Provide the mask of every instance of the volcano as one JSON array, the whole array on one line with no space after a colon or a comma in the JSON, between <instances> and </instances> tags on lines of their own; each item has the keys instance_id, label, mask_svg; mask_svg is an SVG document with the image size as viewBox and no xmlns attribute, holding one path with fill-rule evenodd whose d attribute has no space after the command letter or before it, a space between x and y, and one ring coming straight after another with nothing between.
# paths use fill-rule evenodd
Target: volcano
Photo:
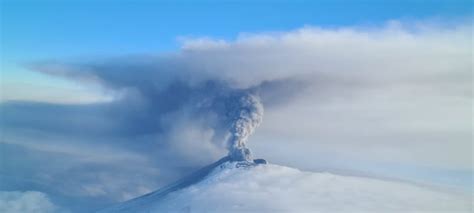
<instances>
[{"instance_id":1,"label":"volcano","mask_svg":"<svg viewBox=\"0 0 474 213\"><path fill-rule=\"evenodd\" d=\"M393 181L364 177L346 176L324 173L305 172L297 169L267 163L264 159L257 159L252 162L246 161L232 161L230 157L224 157L218 161L201 169L187 177L156 191L102 210L101 213L124 212L401 212L412 211L431 212L435 211L450 212L470 212L472 207L472 201L469 195L435 189L410 183Z\"/></svg>"}]
</instances>

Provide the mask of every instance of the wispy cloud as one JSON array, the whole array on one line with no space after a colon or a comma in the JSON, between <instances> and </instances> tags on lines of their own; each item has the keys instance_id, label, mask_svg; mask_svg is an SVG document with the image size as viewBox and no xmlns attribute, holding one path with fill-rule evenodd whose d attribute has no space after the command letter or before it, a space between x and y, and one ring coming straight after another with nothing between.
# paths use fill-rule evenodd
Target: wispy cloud
<instances>
[{"instance_id":1,"label":"wispy cloud","mask_svg":"<svg viewBox=\"0 0 474 213\"><path fill-rule=\"evenodd\" d=\"M41 212L48 213L59 212L59 208L52 203L49 199L48 196L43 193L34 191L28 191L24 192L16 191L0 191L0 212L21 213L26 213Z\"/></svg>"}]
</instances>

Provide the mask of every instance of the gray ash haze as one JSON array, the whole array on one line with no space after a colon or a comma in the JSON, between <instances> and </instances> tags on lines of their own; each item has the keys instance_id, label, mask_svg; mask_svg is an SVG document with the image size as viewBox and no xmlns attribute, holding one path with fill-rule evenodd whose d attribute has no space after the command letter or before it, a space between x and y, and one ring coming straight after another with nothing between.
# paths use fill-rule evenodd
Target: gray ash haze
<instances>
[{"instance_id":1,"label":"gray ash haze","mask_svg":"<svg viewBox=\"0 0 474 213\"><path fill-rule=\"evenodd\" d=\"M26 196L36 196L76 212L94 210L150 192L226 155L236 160L250 160L254 157L264 158L272 162L310 171L323 171L403 180L438 186L466 193L472 193L472 22L449 25L422 22L414 24L393 21L381 26L324 27L308 26L290 31L251 33L244 33L231 40L203 37L181 39L181 49L165 53L117 54L107 56L65 59L58 57L25 62L21 65L34 72L63 79L94 90L87 98L71 96L47 100L4 100L1 104L1 145L0 188L4 191L31 191Z\"/></svg>"}]
</instances>

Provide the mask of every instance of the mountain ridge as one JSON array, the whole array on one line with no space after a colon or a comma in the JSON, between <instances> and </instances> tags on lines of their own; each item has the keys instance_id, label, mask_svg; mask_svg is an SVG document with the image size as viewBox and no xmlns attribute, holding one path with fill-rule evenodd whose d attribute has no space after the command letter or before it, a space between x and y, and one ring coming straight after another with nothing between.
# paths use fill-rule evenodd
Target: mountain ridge
<instances>
[{"instance_id":1,"label":"mountain ridge","mask_svg":"<svg viewBox=\"0 0 474 213\"><path fill-rule=\"evenodd\" d=\"M101 213L118 212L276 212L346 212L363 211L393 212L414 211L469 212L472 208L472 199L467 195L463 196L435 190L411 184L365 177L344 176L327 173L304 172L293 168L269 164L244 161L232 161L225 157L176 182L153 192L100 211Z\"/></svg>"}]
</instances>

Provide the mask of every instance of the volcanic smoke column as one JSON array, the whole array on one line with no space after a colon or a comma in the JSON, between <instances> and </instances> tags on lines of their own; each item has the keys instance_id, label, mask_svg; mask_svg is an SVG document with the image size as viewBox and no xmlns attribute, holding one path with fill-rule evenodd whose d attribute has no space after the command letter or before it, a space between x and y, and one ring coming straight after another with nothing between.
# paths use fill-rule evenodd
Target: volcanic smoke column
<instances>
[{"instance_id":1,"label":"volcanic smoke column","mask_svg":"<svg viewBox=\"0 0 474 213\"><path fill-rule=\"evenodd\" d=\"M227 140L227 144L229 151L229 156L232 161L252 161L251 151L246 147L246 143L249 137L262 122L263 114L263 106L258 97L252 94L244 93L246 94L234 96L228 100L226 104L227 114L226 114L230 125L229 130L229 135Z\"/></svg>"}]
</instances>

